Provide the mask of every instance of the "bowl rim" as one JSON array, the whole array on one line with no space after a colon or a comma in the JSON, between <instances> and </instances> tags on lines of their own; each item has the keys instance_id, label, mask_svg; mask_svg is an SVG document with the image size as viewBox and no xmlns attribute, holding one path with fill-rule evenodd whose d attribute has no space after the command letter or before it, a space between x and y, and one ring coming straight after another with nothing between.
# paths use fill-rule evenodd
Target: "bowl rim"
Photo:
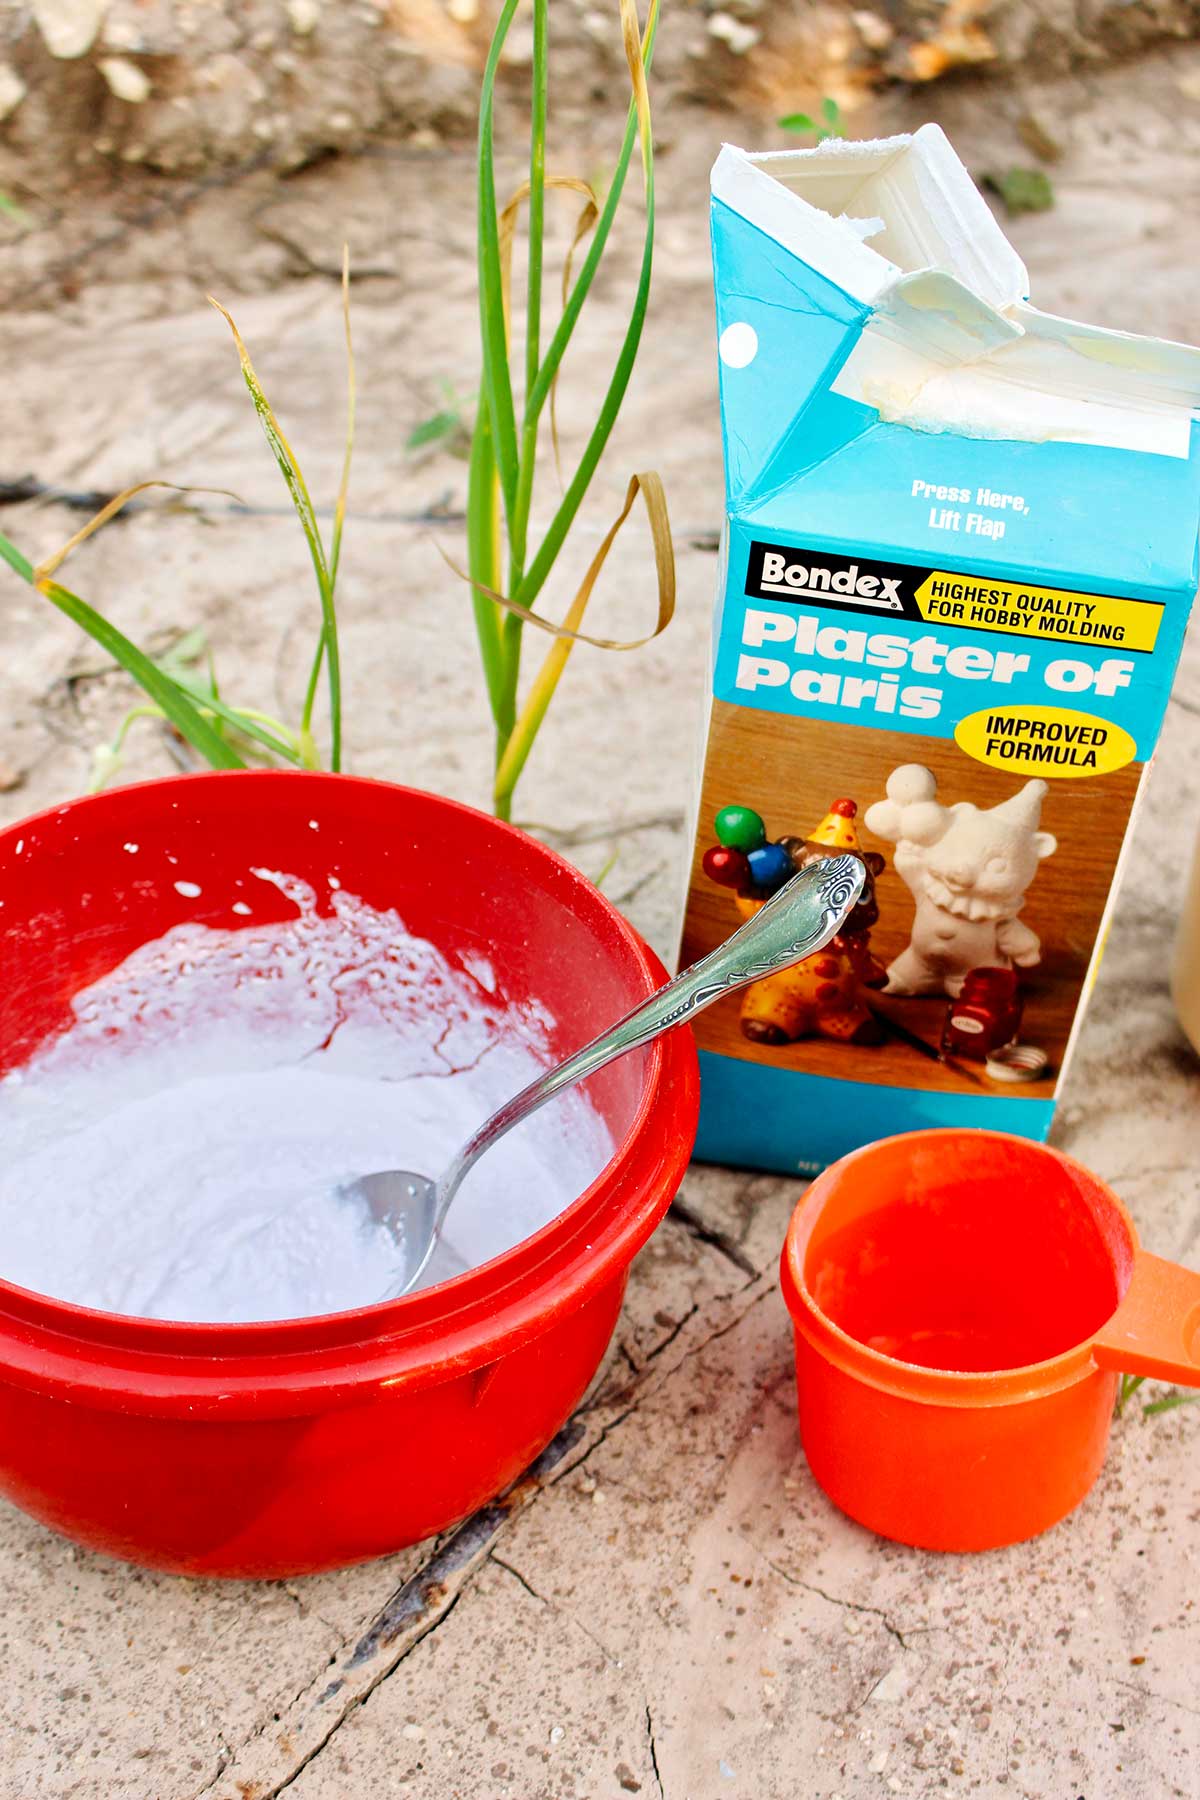
<instances>
[{"instance_id":1,"label":"bowl rim","mask_svg":"<svg viewBox=\"0 0 1200 1800\"><path fill-rule=\"evenodd\" d=\"M671 1202L690 1158L699 1106L697 1057L690 1031L676 1031L645 1049L640 1103L610 1160L576 1199L545 1226L486 1263L418 1293L311 1317L230 1323L146 1319L77 1305L0 1279L0 1378L121 1410L241 1411L248 1401L254 1413L302 1411L318 1395L322 1408L361 1397L362 1386L427 1385L486 1365L547 1330L624 1272ZM84 815L93 819L146 808L207 787L215 802L237 786L264 791L285 782L315 798L314 789L378 793L461 817L464 829L487 832L520 846L520 856L547 871L564 902L581 900L584 920L608 924L639 991L648 994L666 977L661 961L613 904L568 859L517 827L443 795L377 778L320 771L258 769L191 772L133 783L52 806L0 830L0 846ZM673 1113L675 1130L657 1131L653 1121Z\"/></svg>"}]
</instances>

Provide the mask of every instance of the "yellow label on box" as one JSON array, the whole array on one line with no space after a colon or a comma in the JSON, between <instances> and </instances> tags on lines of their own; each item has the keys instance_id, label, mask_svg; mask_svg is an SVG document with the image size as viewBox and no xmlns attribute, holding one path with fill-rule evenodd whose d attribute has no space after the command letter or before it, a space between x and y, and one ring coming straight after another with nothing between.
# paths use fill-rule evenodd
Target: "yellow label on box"
<instances>
[{"instance_id":1,"label":"yellow label on box","mask_svg":"<svg viewBox=\"0 0 1200 1800\"><path fill-rule=\"evenodd\" d=\"M914 597L923 619L941 624L1002 632L1054 642L1113 646L1146 653L1154 648L1164 609L1162 604L1000 581L935 570L916 588Z\"/></svg>"},{"instance_id":2,"label":"yellow label on box","mask_svg":"<svg viewBox=\"0 0 1200 1800\"><path fill-rule=\"evenodd\" d=\"M1122 728L1092 714L1050 706L1012 705L985 709L963 718L956 727L954 739L963 751L977 761L1022 776L1038 776L1049 779L1093 776L1115 771L1135 760L1137 747L1134 738Z\"/></svg>"}]
</instances>

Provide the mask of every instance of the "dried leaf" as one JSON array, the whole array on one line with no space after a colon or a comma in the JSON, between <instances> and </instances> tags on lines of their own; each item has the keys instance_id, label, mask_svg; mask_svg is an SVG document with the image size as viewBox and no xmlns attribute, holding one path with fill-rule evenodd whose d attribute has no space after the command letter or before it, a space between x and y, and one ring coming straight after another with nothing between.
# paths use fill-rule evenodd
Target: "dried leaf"
<instances>
[{"instance_id":1,"label":"dried leaf","mask_svg":"<svg viewBox=\"0 0 1200 1800\"><path fill-rule=\"evenodd\" d=\"M157 487L182 494L197 493L219 494L241 504L240 497L228 490L182 485L155 479L135 484L115 496L105 505L53 555L38 565L34 572L34 584L54 574L75 548L111 519L137 494Z\"/></svg>"}]
</instances>

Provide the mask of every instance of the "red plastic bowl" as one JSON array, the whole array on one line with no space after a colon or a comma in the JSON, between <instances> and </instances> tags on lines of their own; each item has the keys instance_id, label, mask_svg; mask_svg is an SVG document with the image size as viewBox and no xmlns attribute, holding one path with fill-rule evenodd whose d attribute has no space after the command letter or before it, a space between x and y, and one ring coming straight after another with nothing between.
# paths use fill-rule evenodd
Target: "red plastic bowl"
<instances>
[{"instance_id":1,"label":"red plastic bowl","mask_svg":"<svg viewBox=\"0 0 1200 1800\"><path fill-rule=\"evenodd\" d=\"M187 1575L280 1577L371 1559L443 1529L499 1493L542 1451L577 1405L602 1358L618 1316L630 1262L671 1203L691 1153L698 1108L697 1056L685 1030L612 1065L588 1084L618 1146L608 1166L571 1207L533 1237L467 1275L408 1298L319 1318L229 1326L136 1320L65 1304L0 1281L0 1491L33 1516L91 1548ZM609 902L567 862L517 830L439 797L367 780L288 771L195 775L131 787L48 811L0 834L0 1074L24 1062L39 1044L70 1023L70 999L147 940L188 919L233 928L239 879L261 864L303 877L329 905L329 876L376 908L395 906L411 929L435 941L451 959L482 952L495 962L504 999L539 998L558 1022L553 1051L566 1055L644 997L665 978L661 964ZM181 867L203 892L184 899L173 886ZM279 894L280 919L295 909Z\"/></svg>"}]
</instances>

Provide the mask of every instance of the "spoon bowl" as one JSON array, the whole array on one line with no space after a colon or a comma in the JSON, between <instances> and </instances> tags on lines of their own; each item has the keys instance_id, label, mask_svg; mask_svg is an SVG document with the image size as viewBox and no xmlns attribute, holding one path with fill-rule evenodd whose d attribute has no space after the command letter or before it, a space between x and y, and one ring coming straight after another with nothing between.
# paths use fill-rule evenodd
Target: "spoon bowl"
<instances>
[{"instance_id":1,"label":"spoon bowl","mask_svg":"<svg viewBox=\"0 0 1200 1800\"><path fill-rule=\"evenodd\" d=\"M695 1013L737 989L814 955L835 937L861 895L867 875L859 857L845 854L812 862L786 882L745 924L708 956L675 977L603 1033L530 1084L480 1125L439 1178L408 1170L371 1172L342 1187L342 1195L386 1227L406 1255L406 1275L388 1298L406 1294L418 1283L439 1243L448 1212L464 1178L481 1156L502 1136L558 1094L633 1049L686 1022Z\"/></svg>"}]
</instances>

